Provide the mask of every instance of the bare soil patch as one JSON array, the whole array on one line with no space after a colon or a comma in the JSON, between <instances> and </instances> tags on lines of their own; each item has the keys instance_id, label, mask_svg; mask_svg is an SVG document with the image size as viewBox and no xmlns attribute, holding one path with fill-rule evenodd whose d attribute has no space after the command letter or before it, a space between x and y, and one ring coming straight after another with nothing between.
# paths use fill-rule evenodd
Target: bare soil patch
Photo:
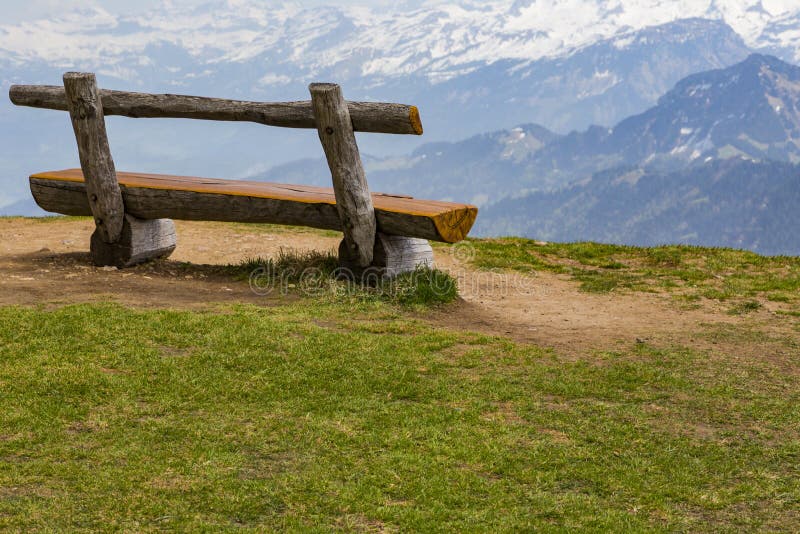
<instances>
[{"instance_id":1,"label":"bare soil patch","mask_svg":"<svg viewBox=\"0 0 800 534\"><path fill-rule=\"evenodd\" d=\"M112 301L138 307L207 308L235 302L269 306L299 297L274 293L266 297L254 294L245 282L237 281L220 272L219 266L239 262L245 258L275 256L281 249L326 250L337 248L339 237L314 231L290 230L252 225L177 221L178 247L170 259L123 270L95 267L89 262L88 241L94 224L88 219L69 219L41 222L23 219L0 219L0 305L34 305L55 306L83 302ZM448 248L436 248L436 263L457 277L462 298L454 305L420 314L427 321L450 328L476 331L558 349L565 354L621 348L640 341L653 344L697 342L697 347L714 348L715 340L694 334L714 327L731 329L741 324L756 325L779 336L796 333L796 320L774 314L768 306L744 317L728 315L726 306L708 299L690 308L675 301L670 294L633 292L601 294L580 292L577 283L562 275L545 272L529 275L512 272L490 272L475 269ZM760 343L742 340L737 350L758 355L764 348Z\"/></svg>"}]
</instances>

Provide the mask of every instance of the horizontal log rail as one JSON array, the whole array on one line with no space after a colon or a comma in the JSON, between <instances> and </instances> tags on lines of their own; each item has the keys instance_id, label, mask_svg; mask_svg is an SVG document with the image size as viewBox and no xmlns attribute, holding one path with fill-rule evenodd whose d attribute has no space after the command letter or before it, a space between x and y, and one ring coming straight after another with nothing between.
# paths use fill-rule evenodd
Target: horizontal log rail
<instances>
[{"instance_id":1,"label":"horizontal log rail","mask_svg":"<svg viewBox=\"0 0 800 534\"><path fill-rule=\"evenodd\" d=\"M116 115L137 118L181 118L224 121L244 121L279 127L302 128L317 128L311 101L283 102L256 102L183 95L141 93L101 89L99 92L104 115ZM422 135L423 130L418 110L415 106L391 103L363 102L346 102L355 131L381 133ZM67 111L67 101L63 87L39 85L12 85L9 92L10 99L15 105Z\"/></svg>"}]
</instances>

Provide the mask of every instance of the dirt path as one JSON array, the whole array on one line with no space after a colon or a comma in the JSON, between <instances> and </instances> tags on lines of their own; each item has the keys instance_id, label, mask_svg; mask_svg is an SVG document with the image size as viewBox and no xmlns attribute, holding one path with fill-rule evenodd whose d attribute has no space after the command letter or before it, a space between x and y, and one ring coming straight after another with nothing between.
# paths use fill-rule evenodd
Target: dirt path
<instances>
[{"instance_id":1,"label":"dirt path","mask_svg":"<svg viewBox=\"0 0 800 534\"><path fill-rule=\"evenodd\" d=\"M237 262L248 257L275 255L282 248L334 250L339 238L323 236L316 232L271 231L255 226L177 221L179 245L169 261L123 270L93 267L88 260L88 240L93 224L90 220L70 220L43 222L18 219L0 219L0 305L60 305L69 303L111 300L134 306L153 307L204 308L220 303L243 302L266 305L282 302L289 297L276 294L266 297L253 294L245 283L234 282L215 272L214 266ZM734 326L743 319L728 315L722 307L712 301L706 301L697 309L682 309L669 295L644 293L612 294L602 295L580 292L576 283L560 275L545 273L529 276L512 273L491 273L471 268L460 253L451 253L452 249L437 249L436 264L457 276L463 300L454 306L424 314L423 319L445 326L495 334L566 351L608 350L640 341L662 343L689 336L703 325ZM769 323L771 314L767 310L748 317L749 324L755 319ZM182 262L193 263L191 267L181 266Z\"/></svg>"},{"instance_id":2,"label":"dirt path","mask_svg":"<svg viewBox=\"0 0 800 534\"><path fill-rule=\"evenodd\" d=\"M698 329L699 325L735 323L736 318L727 315L721 307L709 302L696 309L681 308L669 295L639 292L599 294L579 291L579 284L565 276L543 271L532 275L478 271L457 258L463 254L456 253L451 255L443 254L437 257L438 266L456 274L463 299L463 311L456 316L446 312L432 313L432 319L451 326L499 334L519 340L564 350L613 350L616 346L642 342L664 342Z\"/></svg>"}]
</instances>

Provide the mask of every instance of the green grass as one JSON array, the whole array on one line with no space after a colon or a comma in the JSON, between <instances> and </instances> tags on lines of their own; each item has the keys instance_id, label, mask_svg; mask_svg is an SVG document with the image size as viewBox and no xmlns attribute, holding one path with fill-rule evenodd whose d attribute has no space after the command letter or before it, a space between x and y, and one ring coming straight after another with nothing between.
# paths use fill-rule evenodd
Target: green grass
<instances>
[{"instance_id":1,"label":"green grass","mask_svg":"<svg viewBox=\"0 0 800 534\"><path fill-rule=\"evenodd\" d=\"M523 272L547 271L566 274L577 280L585 291L604 292L619 290L646 291L667 291L722 300L762 296L774 301L797 303L800 292L800 257L766 257L751 252L729 249L686 246L668 246L645 248L583 242L579 243L538 243L532 240L517 238L470 240L468 245L474 248L472 263L481 268L517 270Z\"/></svg>"},{"instance_id":2,"label":"green grass","mask_svg":"<svg viewBox=\"0 0 800 534\"><path fill-rule=\"evenodd\" d=\"M338 301L379 301L410 306L423 307L450 303L458 297L456 280L450 275L436 268L420 267L412 272L405 273L389 279L375 275L355 279L345 276L339 267L337 254L332 252L283 250L274 258L251 258L224 268L224 272L239 280L248 280L254 290L267 294L277 291L293 291L301 295Z\"/></svg>"},{"instance_id":3,"label":"green grass","mask_svg":"<svg viewBox=\"0 0 800 534\"><path fill-rule=\"evenodd\" d=\"M0 528L22 531L241 531L462 531L599 530L620 531L775 530L796 531L800 526L800 385L785 361L640 344L578 358L494 338L431 327L382 302L299 299L295 304L266 308L239 306L211 312L136 311L113 305L80 305L58 309L0 308ZM721 338L743 334L735 329L714 334Z\"/></svg>"}]
</instances>

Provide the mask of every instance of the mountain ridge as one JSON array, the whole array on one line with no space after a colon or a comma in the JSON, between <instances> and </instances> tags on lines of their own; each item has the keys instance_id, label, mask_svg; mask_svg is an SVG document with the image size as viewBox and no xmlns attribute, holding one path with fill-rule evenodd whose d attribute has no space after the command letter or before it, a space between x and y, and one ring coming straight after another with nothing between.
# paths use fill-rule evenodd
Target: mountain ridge
<instances>
[{"instance_id":1,"label":"mountain ridge","mask_svg":"<svg viewBox=\"0 0 800 534\"><path fill-rule=\"evenodd\" d=\"M621 168L598 173L591 178L558 191L532 193L524 197L504 200L486 209L478 220L475 234L479 236L514 235L561 242L590 241L640 246L656 246L672 244L725 247L750 250L766 255L800 255L800 212L796 209L800 199L800 165L771 161L757 162L734 157L691 166L685 169L671 172L646 171L638 168Z\"/></svg>"},{"instance_id":2,"label":"mountain ridge","mask_svg":"<svg viewBox=\"0 0 800 534\"><path fill-rule=\"evenodd\" d=\"M239 0L233 5L218 1L205 2L191 8L169 5L132 15L118 16L97 7L64 12L52 19L0 26L0 56L20 63L41 60L62 63L114 65L132 53L140 53L149 45L164 43L174 44L208 65L245 61L266 54L278 59L277 65L303 60L308 74L352 70L352 77L392 77L423 73L433 79L443 79L474 67L505 59L528 60L563 56L587 44L628 32L687 18L721 19L737 31L752 49L768 47L788 50L794 60L798 57L800 38L790 27L800 18L800 6L777 0L767 10L760 0L688 1L665 3L654 0L596 0L583 3L579 11L571 4L531 0L517 1L509 8L505 1L422 2L415 6L318 6L306 9L293 2L274 2L267 11L255 0Z\"/></svg>"},{"instance_id":3,"label":"mountain ridge","mask_svg":"<svg viewBox=\"0 0 800 534\"><path fill-rule=\"evenodd\" d=\"M800 151L800 68L770 56L755 54L730 67L693 74L679 81L653 108L624 120L612 128L593 126L584 131L559 135L535 123L479 135L460 142L424 144L405 158L364 158L371 187L375 190L474 203L483 207L475 229L482 236L503 234L562 240L592 239L650 246L669 241L753 248L761 252L800 253L800 243L790 234L800 222L792 214L796 210L784 201L800 190L798 176ZM323 184L328 172L323 158L283 165L260 177L268 181L296 180L315 175ZM626 198L626 204L645 206L639 211L627 211L629 220L593 207L617 205L616 197ZM769 215L749 201L759 197L776 212ZM683 202L697 203L697 212L679 207ZM679 184L684 196L678 198L670 183ZM759 183L747 184L747 173L758 178ZM749 216L755 230L740 225ZM711 241L710 228L718 233L720 242ZM712 215L707 208L724 209L722 214ZM719 189L717 183L728 184L729 192ZM740 200L730 199L731 194L743 196ZM590 222L582 213L591 213Z\"/></svg>"}]
</instances>

